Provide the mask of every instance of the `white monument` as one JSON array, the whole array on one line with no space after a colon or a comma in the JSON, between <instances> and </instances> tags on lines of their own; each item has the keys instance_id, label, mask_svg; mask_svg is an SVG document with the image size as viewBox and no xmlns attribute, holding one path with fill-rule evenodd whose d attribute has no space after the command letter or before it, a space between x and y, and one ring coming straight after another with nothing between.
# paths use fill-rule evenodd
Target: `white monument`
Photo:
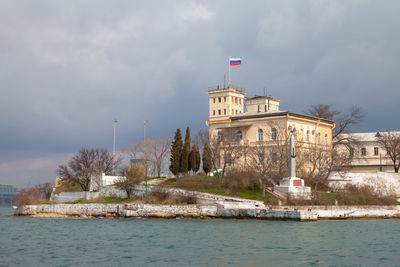
<instances>
[{"instance_id":1,"label":"white monument","mask_svg":"<svg viewBox=\"0 0 400 267\"><path fill-rule=\"evenodd\" d=\"M296 156L295 151L295 138L293 132L291 132L289 140L289 177L285 178L281 180L279 185L274 185L274 192L286 197L290 195L291 198L300 199L311 199L311 188L304 186L304 180L296 176L296 164L295 160Z\"/></svg>"}]
</instances>

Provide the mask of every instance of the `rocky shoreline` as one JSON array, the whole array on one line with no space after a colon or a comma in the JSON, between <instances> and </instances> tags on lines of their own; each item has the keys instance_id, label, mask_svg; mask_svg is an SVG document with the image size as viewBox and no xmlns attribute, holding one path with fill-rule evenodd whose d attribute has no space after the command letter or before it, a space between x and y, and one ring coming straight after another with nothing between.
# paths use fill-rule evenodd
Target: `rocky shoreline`
<instances>
[{"instance_id":1,"label":"rocky shoreline","mask_svg":"<svg viewBox=\"0 0 400 267\"><path fill-rule=\"evenodd\" d=\"M278 220L313 221L328 219L334 220L339 219L377 219L400 218L400 206L279 206L257 207L249 203L241 203L224 202L211 205L201 205L197 204L185 205L166 205L144 204L125 203L113 204L91 203L85 204L58 204L36 205L27 205L18 207L15 211L15 216L50 217L64 218L67 217L78 217L89 218L93 217L130 218L196 218L200 219L213 218L236 218Z\"/></svg>"}]
</instances>

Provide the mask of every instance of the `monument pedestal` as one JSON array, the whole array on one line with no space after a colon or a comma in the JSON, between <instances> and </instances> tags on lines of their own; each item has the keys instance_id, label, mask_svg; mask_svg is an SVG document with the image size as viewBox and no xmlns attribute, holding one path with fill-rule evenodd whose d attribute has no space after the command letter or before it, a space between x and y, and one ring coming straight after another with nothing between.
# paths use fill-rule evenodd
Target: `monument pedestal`
<instances>
[{"instance_id":1,"label":"monument pedestal","mask_svg":"<svg viewBox=\"0 0 400 267\"><path fill-rule=\"evenodd\" d=\"M282 179L279 185L274 186L274 192L275 192L287 198L290 194L290 198L297 199L311 199L311 188L309 187L304 186L304 180L300 178L296 177L288 177Z\"/></svg>"}]
</instances>

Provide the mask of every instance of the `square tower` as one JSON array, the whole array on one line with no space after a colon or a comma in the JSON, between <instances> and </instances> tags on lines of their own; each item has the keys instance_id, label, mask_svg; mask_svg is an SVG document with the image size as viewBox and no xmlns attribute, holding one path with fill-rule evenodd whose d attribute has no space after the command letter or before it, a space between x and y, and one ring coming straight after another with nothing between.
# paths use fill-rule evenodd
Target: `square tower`
<instances>
[{"instance_id":1,"label":"square tower","mask_svg":"<svg viewBox=\"0 0 400 267\"><path fill-rule=\"evenodd\" d=\"M280 101L276 99L270 97L264 96L255 96L257 97L247 98L245 102L246 106L246 112L253 113L261 113L273 111L279 111L279 107Z\"/></svg>"},{"instance_id":2,"label":"square tower","mask_svg":"<svg viewBox=\"0 0 400 267\"><path fill-rule=\"evenodd\" d=\"M245 91L240 90L231 88L226 88L222 89L216 89L208 91L209 99L209 121L228 119L227 118L241 114L244 112L244 101Z\"/></svg>"}]
</instances>

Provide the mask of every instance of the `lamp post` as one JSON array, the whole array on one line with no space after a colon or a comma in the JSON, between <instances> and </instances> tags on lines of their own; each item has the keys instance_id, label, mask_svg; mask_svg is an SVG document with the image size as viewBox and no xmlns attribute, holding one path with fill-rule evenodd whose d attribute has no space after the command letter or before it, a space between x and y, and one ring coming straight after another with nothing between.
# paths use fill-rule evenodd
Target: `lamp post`
<instances>
[{"instance_id":1,"label":"lamp post","mask_svg":"<svg viewBox=\"0 0 400 267\"><path fill-rule=\"evenodd\" d=\"M116 131L116 125L118 121L115 118L113 128L113 155L112 164L113 162L112 168L112 172L114 176L115 174L115 147Z\"/></svg>"}]
</instances>

